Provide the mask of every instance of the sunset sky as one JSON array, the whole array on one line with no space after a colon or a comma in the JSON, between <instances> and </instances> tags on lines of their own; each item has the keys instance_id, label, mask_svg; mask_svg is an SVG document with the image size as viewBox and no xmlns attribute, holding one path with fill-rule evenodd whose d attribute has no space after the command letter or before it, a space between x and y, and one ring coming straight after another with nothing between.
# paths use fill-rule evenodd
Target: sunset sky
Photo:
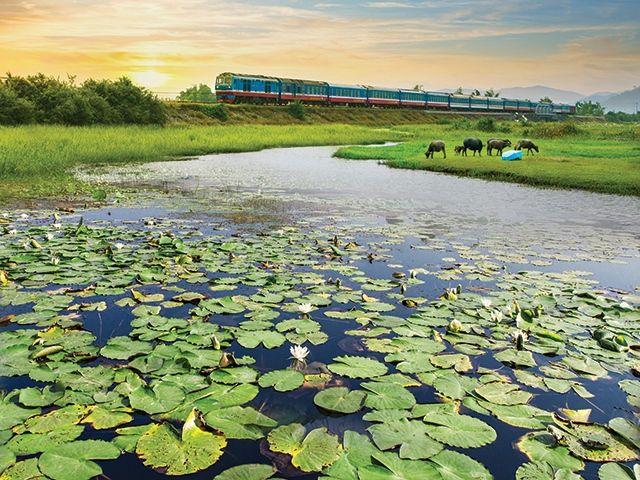
<instances>
[{"instance_id":1,"label":"sunset sky","mask_svg":"<svg viewBox=\"0 0 640 480\"><path fill-rule=\"evenodd\" d=\"M79 78L128 76L157 92L177 92L194 83L213 83L216 75L224 70L341 82L406 87L421 84L432 89L463 87L485 89L539 84L586 93L626 90L640 83L640 9L638 0L460 0L400 1L269 0L249 1L185 0L0 0L0 75L7 71L18 75L42 72L58 76L75 75Z\"/></svg>"}]
</instances>

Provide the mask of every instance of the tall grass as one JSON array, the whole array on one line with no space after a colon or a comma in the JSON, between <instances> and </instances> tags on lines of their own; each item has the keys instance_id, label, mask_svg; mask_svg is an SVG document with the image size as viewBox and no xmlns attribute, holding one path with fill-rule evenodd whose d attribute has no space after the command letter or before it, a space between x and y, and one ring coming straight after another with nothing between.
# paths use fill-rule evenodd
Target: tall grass
<instances>
[{"instance_id":1,"label":"tall grass","mask_svg":"<svg viewBox=\"0 0 640 480\"><path fill-rule=\"evenodd\" d=\"M0 178L5 185L13 181L26 182L69 179L71 168L79 165L116 164L158 160L211 153L254 151L266 148L323 145L366 144L406 138L406 134L393 130L344 125L298 125L278 126L256 125L232 125L226 126L156 127L151 126L95 127L31 126L0 128Z\"/></svg>"}]
</instances>

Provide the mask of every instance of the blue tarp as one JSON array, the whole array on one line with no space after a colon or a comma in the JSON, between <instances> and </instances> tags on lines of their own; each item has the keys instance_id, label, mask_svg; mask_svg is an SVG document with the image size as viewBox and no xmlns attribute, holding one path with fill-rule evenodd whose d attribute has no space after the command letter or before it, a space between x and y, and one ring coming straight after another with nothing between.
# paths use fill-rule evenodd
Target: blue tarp
<instances>
[{"instance_id":1,"label":"blue tarp","mask_svg":"<svg viewBox=\"0 0 640 480\"><path fill-rule=\"evenodd\" d=\"M522 151L518 150L511 150L504 152L502 155L502 160L506 160L510 161L514 160L518 160L522 158Z\"/></svg>"}]
</instances>

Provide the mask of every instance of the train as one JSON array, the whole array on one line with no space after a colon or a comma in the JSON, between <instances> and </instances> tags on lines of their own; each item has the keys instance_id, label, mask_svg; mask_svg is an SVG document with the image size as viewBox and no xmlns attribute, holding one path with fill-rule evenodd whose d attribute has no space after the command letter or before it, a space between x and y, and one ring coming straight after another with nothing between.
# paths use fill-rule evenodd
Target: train
<instances>
[{"instance_id":1,"label":"train","mask_svg":"<svg viewBox=\"0 0 640 480\"><path fill-rule=\"evenodd\" d=\"M571 115L576 113L575 105L560 103L536 102L528 100L479 96L411 89L386 88L361 85L349 85L335 84L322 81L293 79L261 75L249 75L226 72L217 76L215 86L217 100L224 103L245 103L282 105L294 102L299 102L310 105L335 105L380 108L407 108L437 110L486 112L531 113L543 115Z\"/></svg>"}]
</instances>

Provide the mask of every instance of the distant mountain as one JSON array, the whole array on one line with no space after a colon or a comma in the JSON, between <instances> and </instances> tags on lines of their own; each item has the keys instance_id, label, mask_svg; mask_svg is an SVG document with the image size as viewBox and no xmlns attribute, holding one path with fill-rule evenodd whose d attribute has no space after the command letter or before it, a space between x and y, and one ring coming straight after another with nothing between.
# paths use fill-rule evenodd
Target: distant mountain
<instances>
[{"instance_id":1,"label":"distant mountain","mask_svg":"<svg viewBox=\"0 0 640 480\"><path fill-rule=\"evenodd\" d=\"M632 89L611 96L601 103L605 107L605 111L622 111L628 113L634 113L640 109L640 86L637 86Z\"/></svg>"},{"instance_id":2,"label":"distant mountain","mask_svg":"<svg viewBox=\"0 0 640 480\"><path fill-rule=\"evenodd\" d=\"M527 99L535 101L548 96L553 102L567 103L574 104L584 98L584 94L573 91L557 89L545 86L537 85L538 86L504 88L499 90L501 97Z\"/></svg>"},{"instance_id":3,"label":"distant mountain","mask_svg":"<svg viewBox=\"0 0 640 480\"><path fill-rule=\"evenodd\" d=\"M587 96L581 99L580 101L587 102L585 101L597 102L604 105L607 100L612 97L616 95L621 92L597 92Z\"/></svg>"}]
</instances>

